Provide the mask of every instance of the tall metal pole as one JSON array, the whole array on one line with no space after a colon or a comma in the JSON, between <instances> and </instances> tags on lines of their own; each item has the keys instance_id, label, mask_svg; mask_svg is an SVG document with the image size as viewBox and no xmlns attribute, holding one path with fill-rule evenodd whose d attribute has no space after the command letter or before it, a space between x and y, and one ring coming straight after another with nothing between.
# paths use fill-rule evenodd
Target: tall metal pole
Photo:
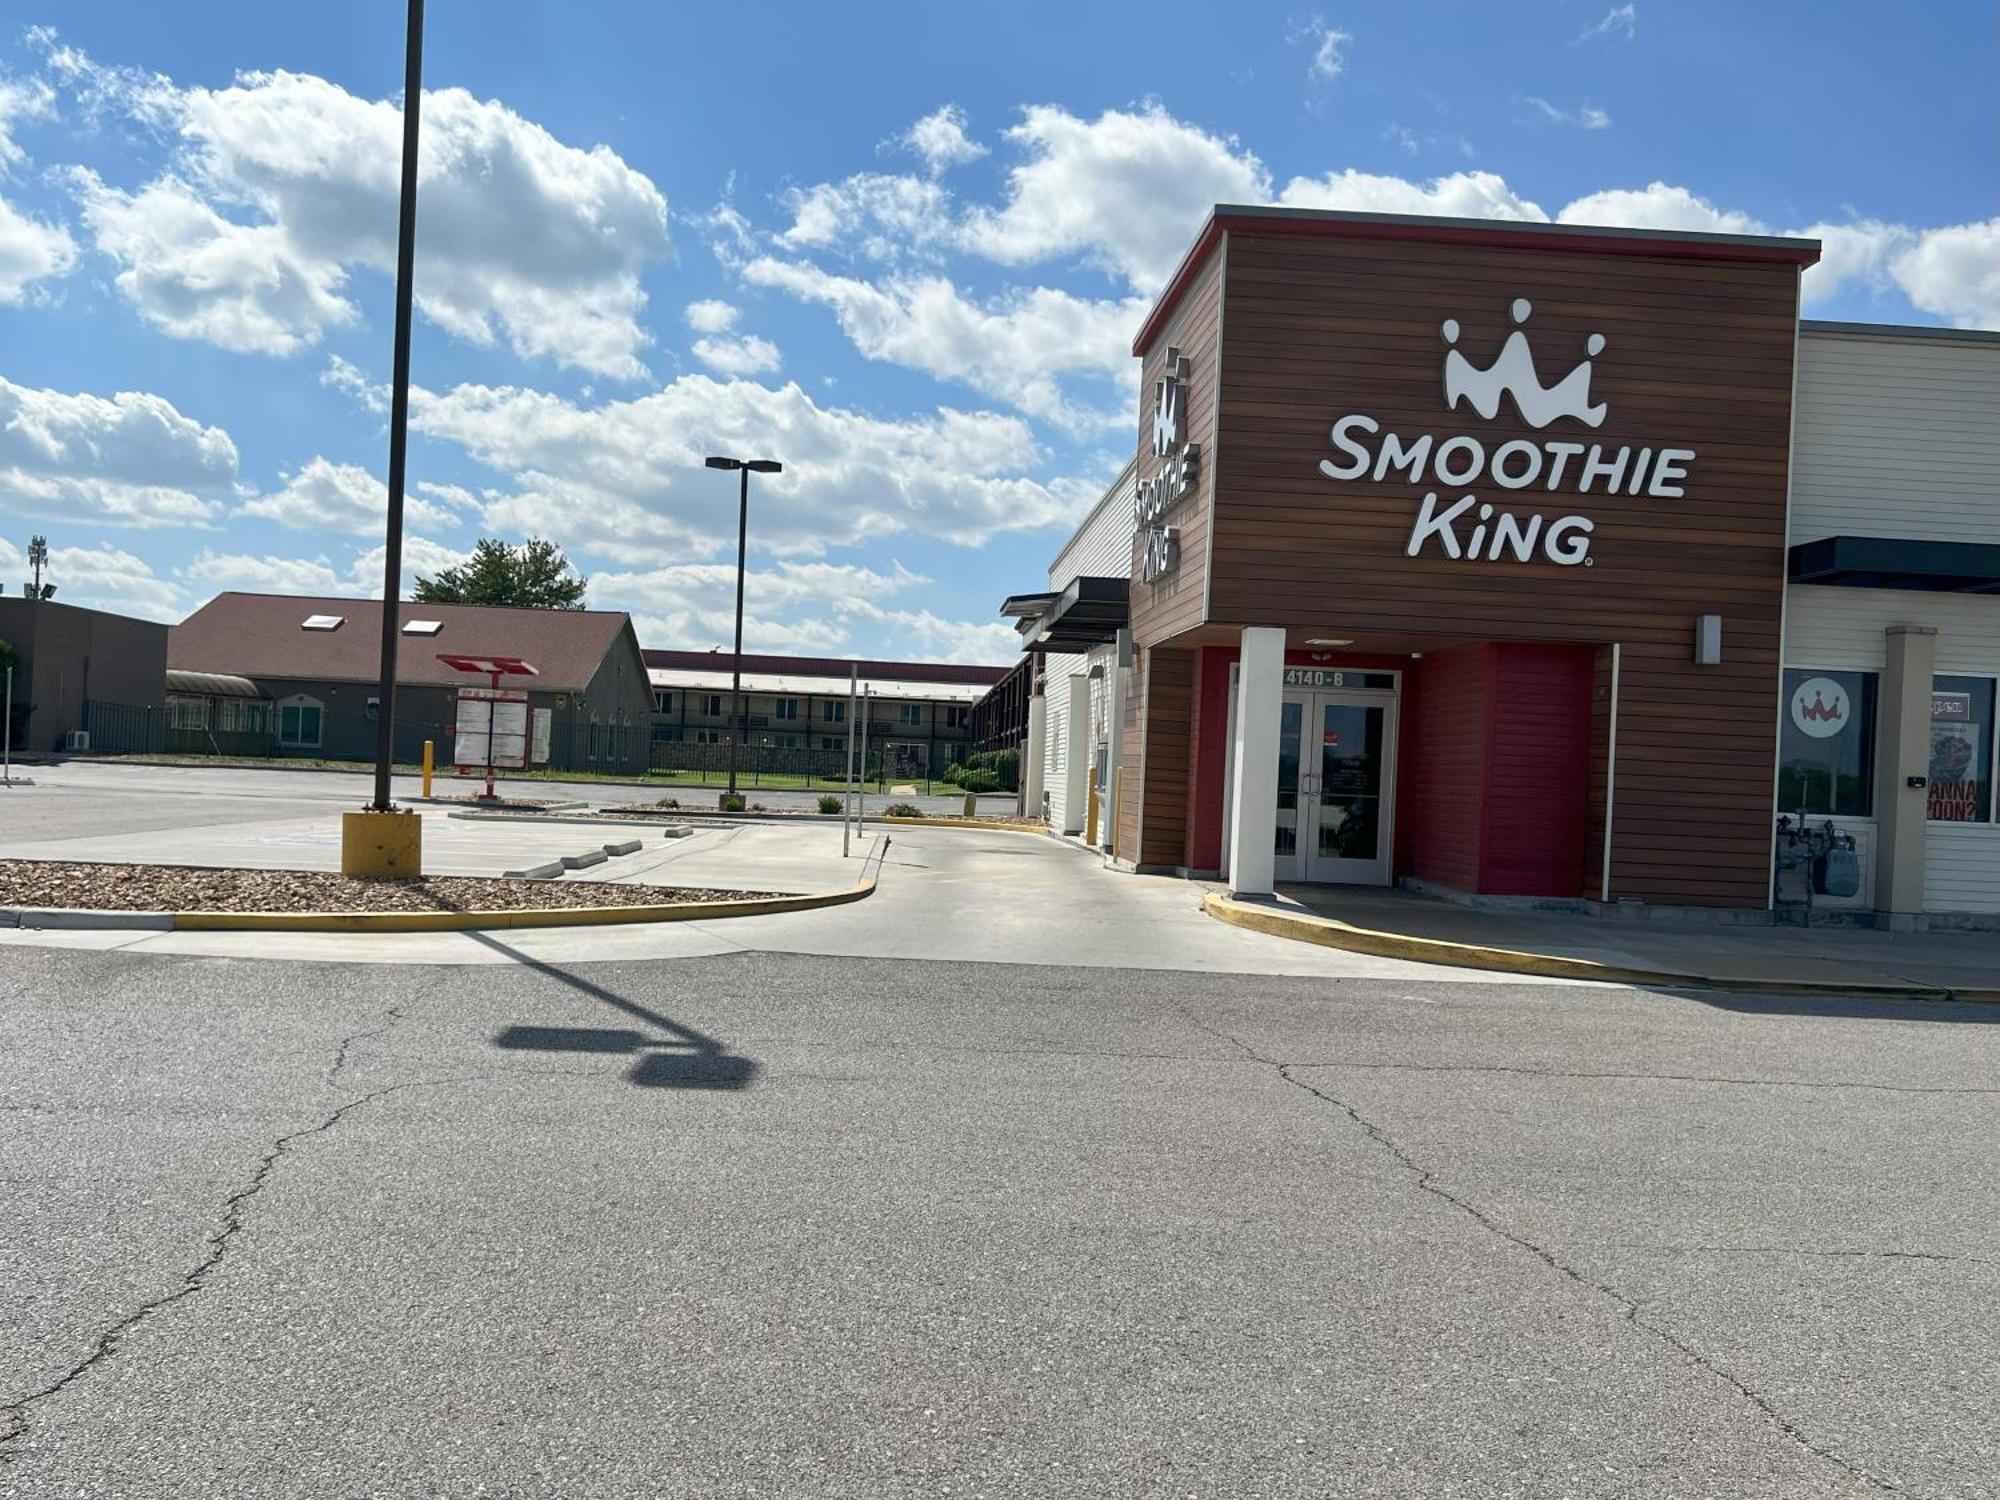
<instances>
[{"instance_id":1,"label":"tall metal pole","mask_svg":"<svg viewBox=\"0 0 2000 1500\"><path fill-rule=\"evenodd\" d=\"M0 701L0 782L11 782L11 727L12 687L14 668L10 662L5 674L5 692L4 701Z\"/></svg>"},{"instance_id":2,"label":"tall metal pole","mask_svg":"<svg viewBox=\"0 0 2000 1500\"><path fill-rule=\"evenodd\" d=\"M857 785L856 820L855 825L857 834L864 833L865 815L865 794L867 771L867 735L868 727L866 718L872 689L863 693L861 704L862 717L860 728L860 778Z\"/></svg>"},{"instance_id":3,"label":"tall metal pole","mask_svg":"<svg viewBox=\"0 0 2000 1500\"><path fill-rule=\"evenodd\" d=\"M858 664L850 663L850 691L847 710L848 730L846 785L843 790L843 858L848 857L850 824L854 800L856 712L856 694L858 678Z\"/></svg>"},{"instance_id":4,"label":"tall metal pole","mask_svg":"<svg viewBox=\"0 0 2000 1500\"><path fill-rule=\"evenodd\" d=\"M740 469L739 537L734 635L733 692L736 729L731 742L728 791L733 796L737 790L739 746L747 730L747 720L741 690L742 648L745 581L745 552L747 540L747 509L749 470L747 465Z\"/></svg>"},{"instance_id":5,"label":"tall metal pole","mask_svg":"<svg viewBox=\"0 0 2000 1500\"><path fill-rule=\"evenodd\" d=\"M388 469L378 726L373 811L391 811L391 770L394 740L394 698L399 630L399 601L403 532L409 396L414 242L417 191L422 59L423 0L407 0L406 60L394 330L394 345Z\"/></svg>"}]
</instances>

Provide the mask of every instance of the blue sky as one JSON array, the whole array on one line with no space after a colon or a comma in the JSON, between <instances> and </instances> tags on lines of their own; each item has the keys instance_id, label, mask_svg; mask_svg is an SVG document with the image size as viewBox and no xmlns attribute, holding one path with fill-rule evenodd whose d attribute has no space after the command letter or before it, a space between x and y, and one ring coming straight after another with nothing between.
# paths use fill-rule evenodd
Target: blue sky
<instances>
[{"instance_id":1,"label":"blue sky","mask_svg":"<svg viewBox=\"0 0 2000 1500\"><path fill-rule=\"evenodd\" d=\"M704 451L757 452L789 464L753 494L749 643L766 649L1005 661L1013 637L990 613L1005 593L1037 584L1069 528L1130 455L1137 413L1130 333L1214 200L1821 235L1827 259L1808 279L1809 316L2000 327L1995 12L1974 0L1902 8L1650 3L1041 6L825 6L431 0L428 36L409 566L434 571L484 534L553 536L590 577L593 604L632 610L649 645L704 647L727 641L733 595L734 487L699 467ZM61 599L177 619L222 587L361 593L379 589L402 4L15 4L10 1L0 38L0 581L13 590L30 531L49 535Z\"/></svg>"}]
</instances>

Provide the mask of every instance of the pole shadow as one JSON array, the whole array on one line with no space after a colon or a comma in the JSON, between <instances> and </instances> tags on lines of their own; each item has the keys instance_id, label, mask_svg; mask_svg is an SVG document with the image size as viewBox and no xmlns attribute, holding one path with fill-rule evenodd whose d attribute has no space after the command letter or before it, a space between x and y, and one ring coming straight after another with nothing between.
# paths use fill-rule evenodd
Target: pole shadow
<instances>
[{"instance_id":1,"label":"pole shadow","mask_svg":"<svg viewBox=\"0 0 2000 1500\"><path fill-rule=\"evenodd\" d=\"M749 1089L763 1070L756 1060L730 1051L722 1041L559 966L532 957L483 931L466 935L527 967L644 1023L648 1031L619 1028L567 1027L517 1024L503 1028L493 1039L494 1046L507 1050L635 1056L626 1080L642 1088L738 1091Z\"/></svg>"}]
</instances>

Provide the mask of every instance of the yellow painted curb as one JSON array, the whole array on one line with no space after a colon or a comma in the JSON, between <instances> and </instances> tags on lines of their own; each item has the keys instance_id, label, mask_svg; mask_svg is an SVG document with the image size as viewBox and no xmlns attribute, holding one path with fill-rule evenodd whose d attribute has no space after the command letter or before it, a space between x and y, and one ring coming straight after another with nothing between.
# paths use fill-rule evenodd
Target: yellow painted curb
<instances>
[{"instance_id":1,"label":"yellow painted curb","mask_svg":"<svg viewBox=\"0 0 2000 1500\"><path fill-rule=\"evenodd\" d=\"M816 909L855 902L872 895L877 883L872 877L848 889L826 893L780 896L735 901L600 907L418 912L299 913L196 911L173 913L173 929L185 931L277 931L398 933L655 923L720 919Z\"/></svg>"},{"instance_id":2,"label":"yellow painted curb","mask_svg":"<svg viewBox=\"0 0 2000 1500\"><path fill-rule=\"evenodd\" d=\"M1743 993L1955 1000L1980 998L1979 992L1924 986L1867 983L1793 982L1702 975L1610 965L1593 961L1365 929L1333 919L1238 902L1217 891L1203 898L1203 911L1220 921L1261 933L1369 955L1471 969L1598 982L1723 989Z\"/></svg>"}]
</instances>

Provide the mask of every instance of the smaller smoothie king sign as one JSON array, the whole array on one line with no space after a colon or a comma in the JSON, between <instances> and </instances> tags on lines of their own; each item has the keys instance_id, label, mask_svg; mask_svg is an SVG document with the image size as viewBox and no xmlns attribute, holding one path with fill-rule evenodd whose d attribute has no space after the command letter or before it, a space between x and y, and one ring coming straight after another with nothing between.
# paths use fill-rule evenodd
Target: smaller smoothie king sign
<instances>
[{"instance_id":1,"label":"smaller smoothie king sign","mask_svg":"<svg viewBox=\"0 0 2000 1500\"><path fill-rule=\"evenodd\" d=\"M1329 438L1338 456L1319 462L1320 473L1337 482L1405 482L1422 493L1404 551L1415 558L1431 550L1449 559L1488 563L1542 559L1564 566L1589 565L1594 519L1582 510L1541 508L1541 495L1680 498L1694 450L1663 446L1612 446L1596 442L1518 439L1491 445L1473 436L1385 431L1376 418L1356 412L1335 422ZM1494 420L1507 396L1527 426L1539 430L1566 420L1597 429L1607 417L1608 404L1589 399L1593 362L1607 347L1604 334L1589 334L1585 359L1553 387L1541 385L1524 325L1533 311L1529 300L1516 298L1510 308L1514 328L1491 364L1481 368L1457 348L1462 331L1456 319L1445 319L1443 380L1446 410L1464 405L1484 420Z\"/></svg>"}]
</instances>

